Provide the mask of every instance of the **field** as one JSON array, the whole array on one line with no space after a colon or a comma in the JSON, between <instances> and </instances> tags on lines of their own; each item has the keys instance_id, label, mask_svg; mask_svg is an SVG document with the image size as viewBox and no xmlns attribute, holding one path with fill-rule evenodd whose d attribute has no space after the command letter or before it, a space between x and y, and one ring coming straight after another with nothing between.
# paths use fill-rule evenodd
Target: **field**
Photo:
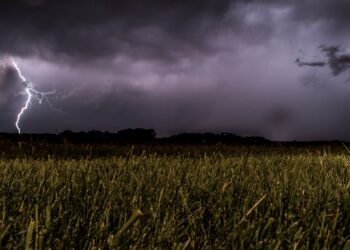
<instances>
[{"instance_id":1,"label":"field","mask_svg":"<svg viewBox=\"0 0 350 250\"><path fill-rule=\"evenodd\" d=\"M350 249L350 151L343 145L314 146L277 145L269 146L177 146L163 145L143 146L39 145L2 143L1 147L0 170L0 234L1 248L12 249L155 249L294 249L322 248Z\"/></svg>"}]
</instances>

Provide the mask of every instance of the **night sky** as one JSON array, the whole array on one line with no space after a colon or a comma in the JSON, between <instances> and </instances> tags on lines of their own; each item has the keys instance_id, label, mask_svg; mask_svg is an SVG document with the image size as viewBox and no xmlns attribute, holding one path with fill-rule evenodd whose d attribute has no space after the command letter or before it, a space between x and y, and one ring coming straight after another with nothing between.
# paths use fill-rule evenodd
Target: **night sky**
<instances>
[{"instance_id":1,"label":"night sky","mask_svg":"<svg viewBox=\"0 0 350 250\"><path fill-rule=\"evenodd\" d=\"M24 133L60 132L64 130L85 131L94 129L113 132L127 128L154 128L160 137L182 132L229 132L241 135L256 135L275 140L324 140L335 139L350 140L350 47L349 16L350 0L262 0L256 1L228 0L61 0L0 0L0 132L17 132L14 123L18 112L26 101L20 78L10 62L14 58L25 77L34 83L37 90L44 91L56 90L56 94L49 97L52 106L64 112L53 111L45 102L41 105L34 102L21 121L21 128Z\"/></svg>"}]
</instances>

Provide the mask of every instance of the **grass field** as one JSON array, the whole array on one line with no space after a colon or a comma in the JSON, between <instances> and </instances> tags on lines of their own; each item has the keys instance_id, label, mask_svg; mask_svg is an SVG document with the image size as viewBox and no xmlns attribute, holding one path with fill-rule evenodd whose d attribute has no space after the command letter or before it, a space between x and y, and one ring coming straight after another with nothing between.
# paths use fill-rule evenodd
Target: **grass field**
<instances>
[{"instance_id":1,"label":"grass field","mask_svg":"<svg viewBox=\"0 0 350 250\"><path fill-rule=\"evenodd\" d=\"M130 249L263 249L301 249L330 247L336 249L350 249L350 154L345 147L340 147L252 146L134 146L82 146L66 145L60 146L19 144L10 146L2 145L2 155L0 161L0 234L1 248L38 249Z\"/></svg>"}]
</instances>

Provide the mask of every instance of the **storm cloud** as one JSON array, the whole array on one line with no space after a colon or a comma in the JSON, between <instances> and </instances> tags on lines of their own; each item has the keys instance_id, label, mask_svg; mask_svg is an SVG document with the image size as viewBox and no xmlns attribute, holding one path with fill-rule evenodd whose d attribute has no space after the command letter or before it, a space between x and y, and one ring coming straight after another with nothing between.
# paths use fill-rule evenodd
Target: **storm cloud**
<instances>
[{"instance_id":1,"label":"storm cloud","mask_svg":"<svg viewBox=\"0 0 350 250\"><path fill-rule=\"evenodd\" d=\"M322 52L326 55L327 59L326 61L303 61L298 58L297 57L296 64L301 67L305 66L316 67L323 67L327 65L329 66L332 71L333 75L336 76L344 72L350 68L350 54L345 53L341 54L341 49L337 46L328 46L322 45L319 47L321 51Z\"/></svg>"},{"instance_id":2,"label":"storm cloud","mask_svg":"<svg viewBox=\"0 0 350 250\"><path fill-rule=\"evenodd\" d=\"M5 0L0 2L0 56L15 58L24 75L36 84L36 88L41 91L57 90L57 94L50 99L53 106L63 110L65 114L54 112L46 105L33 104L30 111L23 118L23 132L52 132L66 130L89 130L94 129L114 131L130 127L154 127L161 136L181 132L225 131L246 135L259 135L278 140L341 139L350 139L349 125L350 85L345 84L349 62L347 47L350 43L350 34L347 30L349 2L344 0L327 1L323 0L294 1L196 0L149 0L145 1L123 0L56 1L52 0ZM23 96L17 88L15 77L9 80L3 70L0 86L0 110L9 115L0 117L0 131L14 132L13 120L23 101ZM307 51L307 55L298 61L299 66L315 66L299 68L294 62L299 50ZM345 51L331 51L331 47L316 48L321 44L337 44Z\"/></svg>"},{"instance_id":3,"label":"storm cloud","mask_svg":"<svg viewBox=\"0 0 350 250\"><path fill-rule=\"evenodd\" d=\"M191 53L208 51L209 44L202 38L206 33L216 29L232 3L227 0L216 2L207 0L201 1L172 1L168 0L162 1L155 0L147 1L126 0L120 1L105 0L101 1L94 0L86 1L52 1L48 0L36 1L15 1L5 1L1 7L0 14L4 20L0 26L1 33L6 35L1 42L1 51L11 53L16 52L23 56L36 55L56 60L60 58L82 60L86 59L95 60L105 57L113 57L120 54L130 55L134 57L158 58L172 60L190 51Z\"/></svg>"}]
</instances>

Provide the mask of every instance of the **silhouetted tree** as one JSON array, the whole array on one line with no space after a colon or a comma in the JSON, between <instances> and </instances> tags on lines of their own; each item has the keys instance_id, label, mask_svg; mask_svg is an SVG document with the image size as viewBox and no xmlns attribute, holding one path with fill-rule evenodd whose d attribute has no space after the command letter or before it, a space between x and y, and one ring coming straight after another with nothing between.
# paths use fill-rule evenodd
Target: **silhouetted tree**
<instances>
[{"instance_id":1,"label":"silhouetted tree","mask_svg":"<svg viewBox=\"0 0 350 250\"><path fill-rule=\"evenodd\" d=\"M119 131L116 136L117 140L121 142L132 143L149 143L154 141L156 136L155 130L151 129L135 128L137 129L127 129Z\"/></svg>"}]
</instances>

